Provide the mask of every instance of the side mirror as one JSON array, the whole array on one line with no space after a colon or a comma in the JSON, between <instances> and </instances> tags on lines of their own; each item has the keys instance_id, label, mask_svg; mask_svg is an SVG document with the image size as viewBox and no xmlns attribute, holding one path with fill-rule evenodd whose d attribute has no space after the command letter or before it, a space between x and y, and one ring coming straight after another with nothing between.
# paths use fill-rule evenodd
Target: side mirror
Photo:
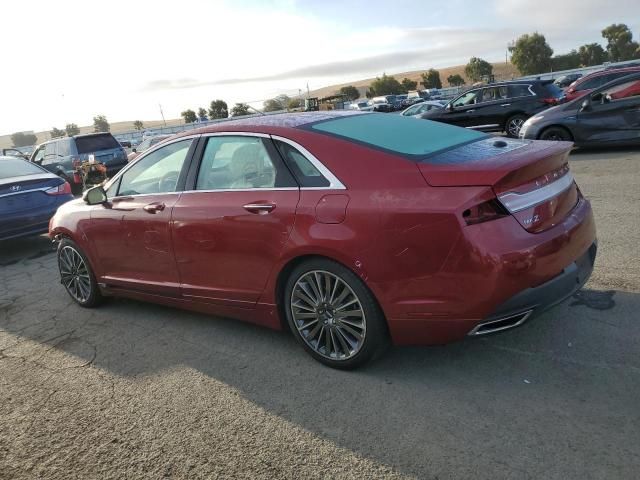
<instances>
[{"instance_id":1,"label":"side mirror","mask_svg":"<svg viewBox=\"0 0 640 480\"><path fill-rule=\"evenodd\" d=\"M137 151L137 150L135 147L131 149L131 152L136 153Z\"/></svg>"},{"instance_id":2,"label":"side mirror","mask_svg":"<svg viewBox=\"0 0 640 480\"><path fill-rule=\"evenodd\" d=\"M589 98L587 98L582 102L580 111L587 111L591 109L591 102Z\"/></svg>"},{"instance_id":3,"label":"side mirror","mask_svg":"<svg viewBox=\"0 0 640 480\"><path fill-rule=\"evenodd\" d=\"M447 110L452 112L453 110L454 112L454 106L452 102L451 102L447 104L446 108Z\"/></svg>"},{"instance_id":4,"label":"side mirror","mask_svg":"<svg viewBox=\"0 0 640 480\"><path fill-rule=\"evenodd\" d=\"M83 200L89 205L96 205L103 204L107 203L108 199L105 191L102 186L96 186L86 191L83 196Z\"/></svg>"}]
</instances>

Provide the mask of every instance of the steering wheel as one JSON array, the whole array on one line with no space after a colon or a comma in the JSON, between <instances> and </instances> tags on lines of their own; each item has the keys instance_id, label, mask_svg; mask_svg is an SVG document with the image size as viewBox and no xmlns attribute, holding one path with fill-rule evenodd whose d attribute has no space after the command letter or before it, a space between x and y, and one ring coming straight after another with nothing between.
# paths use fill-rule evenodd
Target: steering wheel
<instances>
[{"instance_id":1,"label":"steering wheel","mask_svg":"<svg viewBox=\"0 0 640 480\"><path fill-rule=\"evenodd\" d=\"M163 175L161 179L159 180L158 185L159 193L171 192L175 191L178 181L179 176L179 172L175 171L170 171Z\"/></svg>"}]
</instances>

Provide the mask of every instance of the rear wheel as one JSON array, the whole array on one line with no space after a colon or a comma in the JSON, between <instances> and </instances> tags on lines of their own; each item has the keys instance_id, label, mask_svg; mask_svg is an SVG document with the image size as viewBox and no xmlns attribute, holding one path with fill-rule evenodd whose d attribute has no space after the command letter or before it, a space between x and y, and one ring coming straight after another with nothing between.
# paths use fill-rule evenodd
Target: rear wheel
<instances>
[{"instance_id":1,"label":"rear wheel","mask_svg":"<svg viewBox=\"0 0 640 480\"><path fill-rule=\"evenodd\" d=\"M539 138L542 140L559 141L571 141L573 140L569 131L561 127L552 127L545 129L542 133Z\"/></svg>"},{"instance_id":2,"label":"rear wheel","mask_svg":"<svg viewBox=\"0 0 640 480\"><path fill-rule=\"evenodd\" d=\"M289 277L285 289L285 306L288 323L294 335L309 354L322 363L334 368L345 369L355 368L371 360L387 343L388 336L384 317L371 292L355 274L341 265L330 260L320 258L307 261L295 268Z\"/></svg>"},{"instance_id":3,"label":"rear wheel","mask_svg":"<svg viewBox=\"0 0 640 480\"><path fill-rule=\"evenodd\" d=\"M519 134L521 128L524 123L527 119L526 115L517 114L510 117L505 124L505 131L509 137L517 138Z\"/></svg>"},{"instance_id":4,"label":"rear wheel","mask_svg":"<svg viewBox=\"0 0 640 480\"><path fill-rule=\"evenodd\" d=\"M64 238L60 243L58 247L58 263L61 280L61 282L73 300L83 307L91 308L98 305L103 300L93 272L90 266L88 259L76 243L69 239Z\"/></svg>"}]
</instances>

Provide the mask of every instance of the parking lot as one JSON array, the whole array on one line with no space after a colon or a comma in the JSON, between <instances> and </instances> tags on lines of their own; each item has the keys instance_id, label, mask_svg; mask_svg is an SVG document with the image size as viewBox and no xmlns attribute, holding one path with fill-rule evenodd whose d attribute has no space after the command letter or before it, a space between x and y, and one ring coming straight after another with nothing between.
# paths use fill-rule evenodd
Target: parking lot
<instances>
[{"instance_id":1,"label":"parking lot","mask_svg":"<svg viewBox=\"0 0 640 480\"><path fill-rule=\"evenodd\" d=\"M372 365L350 373L325 368L303 352L290 335L237 322L126 300L111 300L98 310L84 310L73 303L59 283L53 248L46 236L0 244L0 478L204 478L459 478L632 479L640 472L640 228L637 212L640 208L640 150L578 151L571 155L571 167L584 194L592 201L598 226L599 252L594 273L585 289L555 309L513 331L440 347L393 349Z\"/></svg>"}]
</instances>

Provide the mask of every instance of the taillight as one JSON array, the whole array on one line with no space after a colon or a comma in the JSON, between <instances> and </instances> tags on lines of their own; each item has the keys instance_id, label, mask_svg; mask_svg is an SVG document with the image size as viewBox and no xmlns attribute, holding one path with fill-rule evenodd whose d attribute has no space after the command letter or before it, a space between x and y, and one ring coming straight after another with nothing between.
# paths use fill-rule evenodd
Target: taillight
<instances>
[{"instance_id":1,"label":"taillight","mask_svg":"<svg viewBox=\"0 0 640 480\"><path fill-rule=\"evenodd\" d=\"M62 195L71 194L71 187L69 183L65 181L64 183L58 186L50 188L46 190L45 191L46 194L51 195Z\"/></svg>"},{"instance_id":2,"label":"taillight","mask_svg":"<svg viewBox=\"0 0 640 480\"><path fill-rule=\"evenodd\" d=\"M505 217L509 215L505 208L495 199L491 199L468 209L464 211L462 215L467 225L472 225Z\"/></svg>"},{"instance_id":3,"label":"taillight","mask_svg":"<svg viewBox=\"0 0 640 480\"><path fill-rule=\"evenodd\" d=\"M554 105L558 104L558 99L554 97L547 97L549 98L544 98L540 100L543 103L549 105Z\"/></svg>"}]
</instances>

